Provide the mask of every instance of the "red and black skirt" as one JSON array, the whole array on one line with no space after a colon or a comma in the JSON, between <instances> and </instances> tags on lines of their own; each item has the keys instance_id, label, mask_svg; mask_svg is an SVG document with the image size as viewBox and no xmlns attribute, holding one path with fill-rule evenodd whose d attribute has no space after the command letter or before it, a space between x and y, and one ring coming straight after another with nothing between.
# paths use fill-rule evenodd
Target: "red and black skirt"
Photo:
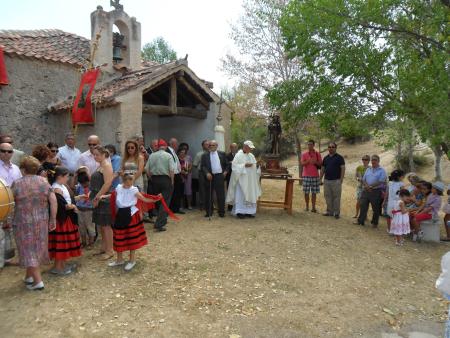
<instances>
[{"instance_id":1,"label":"red and black skirt","mask_svg":"<svg viewBox=\"0 0 450 338\"><path fill-rule=\"evenodd\" d=\"M141 217L140 212L136 212L135 214L131 216L131 219L128 225L124 227L113 227L113 247L114 251L119 252L134 250L136 250L144 246L148 243L143 221Z\"/></svg>"},{"instance_id":2,"label":"red and black skirt","mask_svg":"<svg viewBox=\"0 0 450 338\"><path fill-rule=\"evenodd\" d=\"M65 260L70 258L75 257L81 256L81 248L78 227L72 222L71 217L67 217L64 222L57 220L56 229L53 231L49 232L48 243L48 247L49 255L51 259L60 260Z\"/></svg>"}]
</instances>

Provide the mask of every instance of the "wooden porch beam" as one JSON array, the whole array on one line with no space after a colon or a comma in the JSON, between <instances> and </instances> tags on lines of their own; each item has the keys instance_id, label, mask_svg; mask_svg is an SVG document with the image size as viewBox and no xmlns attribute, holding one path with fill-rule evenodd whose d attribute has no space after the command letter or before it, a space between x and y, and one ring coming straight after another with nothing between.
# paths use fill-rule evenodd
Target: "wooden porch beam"
<instances>
[{"instance_id":1,"label":"wooden porch beam","mask_svg":"<svg viewBox=\"0 0 450 338\"><path fill-rule=\"evenodd\" d=\"M177 107L177 113L175 114L172 113L172 107L170 106L157 105L143 104L143 113L149 113L156 114L160 116L182 116L194 118L199 119L205 119L207 116L207 110L201 110L193 108L183 107Z\"/></svg>"},{"instance_id":2,"label":"wooden porch beam","mask_svg":"<svg viewBox=\"0 0 450 338\"><path fill-rule=\"evenodd\" d=\"M177 114L177 93L176 78L174 77L173 76L170 80L170 94L169 105L171 109L172 114Z\"/></svg>"},{"instance_id":3,"label":"wooden porch beam","mask_svg":"<svg viewBox=\"0 0 450 338\"><path fill-rule=\"evenodd\" d=\"M208 111L209 108L209 103L193 86L182 76L178 76L177 78L180 83L201 103Z\"/></svg>"}]
</instances>

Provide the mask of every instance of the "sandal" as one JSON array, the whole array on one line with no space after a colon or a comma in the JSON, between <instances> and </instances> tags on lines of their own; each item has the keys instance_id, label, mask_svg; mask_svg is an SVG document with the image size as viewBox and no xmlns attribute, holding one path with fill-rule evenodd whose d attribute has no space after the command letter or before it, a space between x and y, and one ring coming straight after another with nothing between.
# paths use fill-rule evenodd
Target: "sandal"
<instances>
[{"instance_id":1,"label":"sandal","mask_svg":"<svg viewBox=\"0 0 450 338\"><path fill-rule=\"evenodd\" d=\"M108 260L114 257L114 253L105 253L101 255L100 259L103 260Z\"/></svg>"},{"instance_id":2,"label":"sandal","mask_svg":"<svg viewBox=\"0 0 450 338\"><path fill-rule=\"evenodd\" d=\"M99 251L94 253L93 252L93 256L98 256L103 255L107 252L103 251Z\"/></svg>"}]
</instances>

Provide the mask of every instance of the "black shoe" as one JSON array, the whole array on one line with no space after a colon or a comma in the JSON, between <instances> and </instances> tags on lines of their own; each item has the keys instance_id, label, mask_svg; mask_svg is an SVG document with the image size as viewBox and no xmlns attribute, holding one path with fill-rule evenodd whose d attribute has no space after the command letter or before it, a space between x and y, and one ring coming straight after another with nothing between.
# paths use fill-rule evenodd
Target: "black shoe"
<instances>
[{"instance_id":1,"label":"black shoe","mask_svg":"<svg viewBox=\"0 0 450 338\"><path fill-rule=\"evenodd\" d=\"M339 219L341 217L338 215L333 216L336 218L334 219Z\"/></svg>"},{"instance_id":2,"label":"black shoe","mask_svg":"<svg viewBox=\"0 0 450 338\"><path fill-rule=\"evenodd\" d=\"M326 216L331 216L333 215L327 212L321 215Z\"/></svg>"},{"instance_id":3,"label":"black shoe","mask_svg":"<svg viewBox=\"0 0 450 338\"><path fill-rule=\"evenodd\" d=\"M225 216L225 214L219 214L219 217L224 218Z\"/></svg>"},{"instance_id":4,"label":"black shoe","mask_svg":"<svg viewBox=\"0 0 450 338\"><path fill-rule=\"evenodd\" d=\"M251 218L255 218L255 215L251 214L246 214L246 217Z\"/></svg>"},{"instance_id":5,"label":"black shoe","mask_svg":"<svg viewBox=\"0 0 450 338\"><path fill-rule=\"evenodd\" d=\"M244 219L246 216L243 214L238 213L237 216L239 219Z\"/></svg>"},{"instance_id":6,"label":"black shoe","mask_svg":"<svg viewBox=\"0 0 450 338\"><path fill-rule=\"evenodd\" d=\"M160 227L162 228L156 228L155 231L158 232L163 232L167 230L165 227Z\"/></svg>"},{"instance_id":7,"label":"black shoe","mask_svg":"<svg viewBox=\"0 0 450 338\"><path fill-rule=\"evenodd\" d=\"M232 211L233 207L233 205L228 205L227 208L228 211Z\"/></svg>"},{"instance_id":8,"label":"black shoe","mask_svg":"<svg viewBox=\"0 0 450 338\"><path fill-rule=\"evenodd\" d=\"M185 214L185 212L180 210L176 212L173 213L181 214Z\"/></svg>"},{"instance_id":9,"label":"black shoe","mask_svg":"<svg viewBox=\"0 0 450 338\"><path fill-rule=\"evenodd\" d=\"M206 214L204 216L205 218L210 217L212 217L212 215Z\"/></svg>"}]
</instances>

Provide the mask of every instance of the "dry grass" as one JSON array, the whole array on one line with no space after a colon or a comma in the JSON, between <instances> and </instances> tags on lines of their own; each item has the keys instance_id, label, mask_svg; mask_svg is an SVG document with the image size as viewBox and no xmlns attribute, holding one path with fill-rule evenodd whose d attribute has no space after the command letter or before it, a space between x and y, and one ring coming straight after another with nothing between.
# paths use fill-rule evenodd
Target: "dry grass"
<instances>
[{"instance_id":1,"label":"dry grass","mask_svg":"<svg viewBox=\"0 0 450 338\"><path fill-rule=\"evenodd\" d=\"M438 336L442 334L447 304L434 289L434 282L439 272L440 257L450 248L445 244L416 244L409 242L400 248L393 245L393 240L381 229L362 228L351 224L354 204L354 182L348 177L344 186L342 219L336 220L316 214L303 212L300 187L295 190L295 210L293 216L287 216L282 210L262 209L256 219L239 221L232 217L207 219L198 211L189 212L180 223L170 223L167 233L155 234L147 227L151 244L139 251L139 262L134 271L125 273L119 269L112 269L87 253L78 261L81 265L77 274L64 278L57 278L44 274L46 291L32 293L25 291L21 281L23 269L6 267L0 274L0 331L2 337L230 337L236 336L247 337L380 337L381 332L394 330L402 335L414 326ZM282 199L282 182L264 180L264 196ZM347 157L348 162L360 157L352 154ZM319 197L319 208L323 210L323 199Z\"/></svg>"}]
</instances>

